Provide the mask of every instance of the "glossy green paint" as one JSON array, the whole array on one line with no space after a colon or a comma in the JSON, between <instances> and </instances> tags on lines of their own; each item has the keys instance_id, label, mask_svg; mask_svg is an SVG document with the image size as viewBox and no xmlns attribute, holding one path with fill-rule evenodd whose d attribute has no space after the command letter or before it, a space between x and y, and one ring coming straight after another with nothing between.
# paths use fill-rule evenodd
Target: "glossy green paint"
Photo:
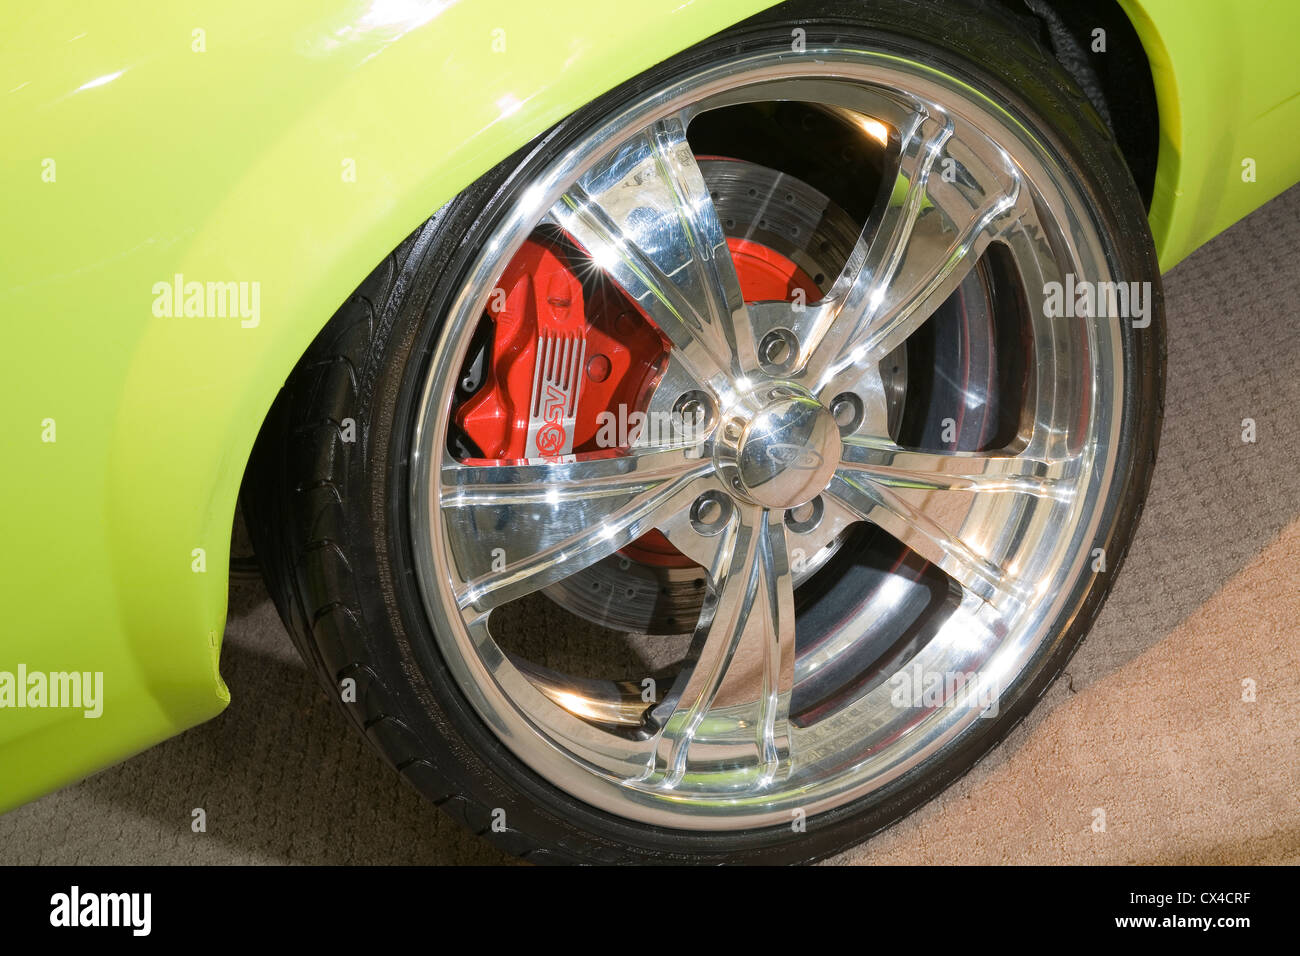
<instances>
[{"instance_id":1,"label":"glossy green paint","mask_svg":"<svg viewBox=\"0 0 1300 956\"><path fill-rule=\"evenodd\" d=\"M1300 180L1300 143L1294 131L1300 127L1300 70L1294 50L1300 33L1300 3L1265 0L1119 0L1140 36L1151 64L1160 115L1160 148L1150 221L1163 268L1168 269L1206 241ZM1253 161L1253 180L1244 176L1246 160Z\"/></svg>"},{"instance_id":2,"label":"glossy green paint","mask_svg":"<svg viewBox=\"0 0 1300 956\"><path fill-rule=\"evenodd\" d=\"M603 0L571 0L563 5L482 0L420 4L403 0L225 0L221 3L81 4L58 0L12 11L0 47L0 128L6 130L0 184L5 227L0 267L0 306L9 358L4 379L0 602L0 671L103 671L105 700L98 720L69 710L0 708L0 810L109 764L217 714L230 699L217 671L226 606L229 539L237 489L261 420L297 356L364 275L430 213L489 167L594 95L766 5L760 0L639 0L635 22L611 19ZM156 318L153 286L178 274L189 280L260 283L260 315L252 328L235 318ZM205 549L206 571L194 571L194 549ZM55 421L55 442L41 441L47 418Z\"/></svg>"},{"instance_id":3,"label":"glossy green paint","mask_svg":"<svg viewBox=\"0 0 1300 956\"><path fill-rule=\"evenodd\" d=\"M230 699L217 668L225 617L228 546L236 494L252 442L278 387L314 335L370 268L439 205L527 140L599 93L770 3L765 0L640 0L634 21L597 0L551 5L509 0L302 0L171 3L84 5L58 0L13 11L0 45L0 215L0 308L9 359L0 390L0 497L0 670L103 672L103 715L86 719L79 710L0 708L0 810L105 766L217 714ZM1166 116L1153 220L1165 265L1297 179L1296 151L1278 120L1294 118L1296 81L1273 66L1235 61L1253 42L1276 54L1300 21L1300 9L1227 29L1231 14L1206 0L1145 0L1128 6L1157 55L1158 91ZM258 283L259 311L247 319L155 316L155 285L184 281ZM1248 145L1259 162L1255 190L1233 188L1238 152ZM1191 6L1203 13L1199 27L1182 22ZM1227 35L1235 45L1206 56Z\"/></svg>"}]
</instances>

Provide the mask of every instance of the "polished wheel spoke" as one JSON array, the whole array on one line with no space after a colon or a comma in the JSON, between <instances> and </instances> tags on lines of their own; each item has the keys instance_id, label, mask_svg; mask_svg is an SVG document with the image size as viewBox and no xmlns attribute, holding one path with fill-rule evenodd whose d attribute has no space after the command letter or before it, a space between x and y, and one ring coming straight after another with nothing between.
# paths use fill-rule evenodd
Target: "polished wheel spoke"
<instances>
[{"instance_id":1,"label":"polished wheel spoke","mask_svg":"<svg viewBox=\"0 0 1300 956\"><path fill-rule=\"evenodd\" d=\"M1007 170L984 171L984 186L957 181L957 157L965 155L949 121L919 116L905 133L893 188L874 227L869 225L828 296L805 322L807 332L804 338L805 375L816 393L848 367L876 363L897 348L939 308L969 275L988 245L1016 225L1031 208L1027 198L1022 199L1019 176ZM946 180L945 171L953 176L953 183Z\"/></svg>"},{"instance_id":2,"label":"polished wheel spoke","mask_svg":"<svg viewBox=\"0 0 1300 956\"><path fill-rule=\"evenodd\" d=\"M624 143L578 180L551 210L550 218L584 248L598 265L632 297L673 344L675 360L682 362L697 381L724 395L730 392L729 380L751 370L756 364L752 327L729 249L706 185L686 137L682 117L674 116L661 120Z\"/></svg>"},{"instance_id":3,"label":"polished wheel spoke","mask_svg":"<svg viewBox=\"0 0 1300 956\"><path fill-rule=\"evenodd\" d=\"M794 666L794 611L792 578L781 511L748 506L740 508L728 529L720 536L711 572L712 586L696 631L697 654L683 688L663 704L654 716L662 721L645 784L672 789L688 777L717 777L724 789L760 789L789 771L789 706Z\"/></svg>"},{"instance_id":4,"label":"polished wheel spoke","mask_svg":"<svg viewBox=\"0 0 1300 956\"><path fill-rule=\"evenodd\" d=\"M692 484L712 469L707 459L702 461L687 448L651 449L632 454L549 463L464 464L451 462L443 467L441 506L463 584L456 593L458 606L483 611L531 593L595 563L661 523L690 500Z\"/></svg>"},{"instance_id":5,"label":"polished wheel spoke","mask_svg":"<svg viewBox=\"0 0 1300 956\"><path fill-rule=\"evenodd\" d=\"M854 437L844 441L843 467L877 483L896 488L924 491L951 490L970 492L1012 492L1065 501L1073 494L1073 482L1064 480L1076 461L1070 458L1047 460L1024 454L1005 454L981 452L927 451L903 448L886 440Z\"/></svg>"},{"instance_id":6,"label":"polished wheel spoke","mask_svg":"<svg viewBox=\"0 0 1300 956\"><path fill-rule=\"evenodd\" d=\"M1032 584L992 559L1000 527L986 520L967 532L967 520L978 501L987 504L996 495L1003 528L1011 525L1030 499L1065 504L1073 499L1078 460L1071 458L1047 460L1028 455L969 452L939 452L904 449L885 441L869 439L847 439L842 463L828 492L862 518L878 526L1001 611L1032 596Z\"/></svg>"}]
</instances>

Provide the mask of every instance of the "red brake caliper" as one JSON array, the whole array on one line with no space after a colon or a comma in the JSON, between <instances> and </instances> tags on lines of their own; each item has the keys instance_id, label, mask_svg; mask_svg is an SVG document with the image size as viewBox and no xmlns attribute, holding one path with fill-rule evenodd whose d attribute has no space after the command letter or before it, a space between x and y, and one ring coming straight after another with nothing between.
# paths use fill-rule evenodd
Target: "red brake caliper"
<instances>
[{"instance_id":1,"label":"red brake caliper","mask_svg":"<svg viewBox=\"0 0 1300 956\"><path fill-rule=\"evenodd\" d=\"M484 456L469 463L555 456L610 448L611 425L619 443L626 440L630 415L645 409L668 359L668 342L630 299L610 281L580 281L578 272L592 269L580 251L559 241L537 236L529 239L507 267L489 301L488 313L495 326L483 386L459 407L455 420ZM791 300L800 289L809 303L822 296L810 277L789 259L760 244L745 239L727 239L745 301ZM622 550L625 556L651 565L682 567L693 565L659 531L651 531Z\"/></svg>"}]
</instances>

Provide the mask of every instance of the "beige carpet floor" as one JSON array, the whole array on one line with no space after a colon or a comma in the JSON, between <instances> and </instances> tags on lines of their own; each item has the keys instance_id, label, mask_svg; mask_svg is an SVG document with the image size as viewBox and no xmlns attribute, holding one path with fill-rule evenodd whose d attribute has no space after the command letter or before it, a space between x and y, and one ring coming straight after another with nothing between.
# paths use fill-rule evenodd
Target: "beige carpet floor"
<instances>
[{"instance_id":1,"label":"beige carpet floor","mask_svg":"<svg viewBox=\"0 0 1300 956\"><path fill-rule=\"evenodd\" d=\"M965 778L895 828L836 859L840 863L1281 863L1300 863L1300 191L1297 186L1202 249L1166 276L1169 320L1168 403L1161 455L1143 525L1107 606L1068 671L1021 726ZM300 664L260 585L233 586L222 667L235 701L221 717L124 763L0 818L0 863L508 863L425 804L366 750ZM191 833L191 810L205 808L209 832ZM1257 442L1240 441L1244 418L1256 420ZM1243 700L1244 680L1254 681L1254 701Z\"/></svg>"}]
</instances>

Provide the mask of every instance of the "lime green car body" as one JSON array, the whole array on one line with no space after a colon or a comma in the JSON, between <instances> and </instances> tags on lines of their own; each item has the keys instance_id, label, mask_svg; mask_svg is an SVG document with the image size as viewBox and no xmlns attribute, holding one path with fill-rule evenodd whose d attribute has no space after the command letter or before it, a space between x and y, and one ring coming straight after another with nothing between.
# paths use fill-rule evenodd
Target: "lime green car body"
<instances>
[{"instance_id":1,"label":"lime green car body","mask_svg":"<svg viewBox=\"0 0 1300 956\"><path fill-rule=\"evenodd\" d=\"M0 554L0 811L117 761L218 714L230 699L219 673L232 519L245 462L266 412L286 375L340 302L384 255L443 202L548 126L619 82L769 5L765 0L640 0L635 20L613 16L601 0L569 0L563 7L512 0L303 0L148 5L150 10L55 0L10 11L0 47L0 128L4 128L0 300L8 353L0 431ZM1300 6L1257 0L1121 0L1148 53L1159 106L1160 147L1151 222L1164 268L1300 179L1300 84L1290 47L1300 28ZM4 675L24 671L102 673L102 709L33 707L5 697ZM223 317L187 317L170 290L195 281L254 291Z\"/></svg>"}]
</instances>

